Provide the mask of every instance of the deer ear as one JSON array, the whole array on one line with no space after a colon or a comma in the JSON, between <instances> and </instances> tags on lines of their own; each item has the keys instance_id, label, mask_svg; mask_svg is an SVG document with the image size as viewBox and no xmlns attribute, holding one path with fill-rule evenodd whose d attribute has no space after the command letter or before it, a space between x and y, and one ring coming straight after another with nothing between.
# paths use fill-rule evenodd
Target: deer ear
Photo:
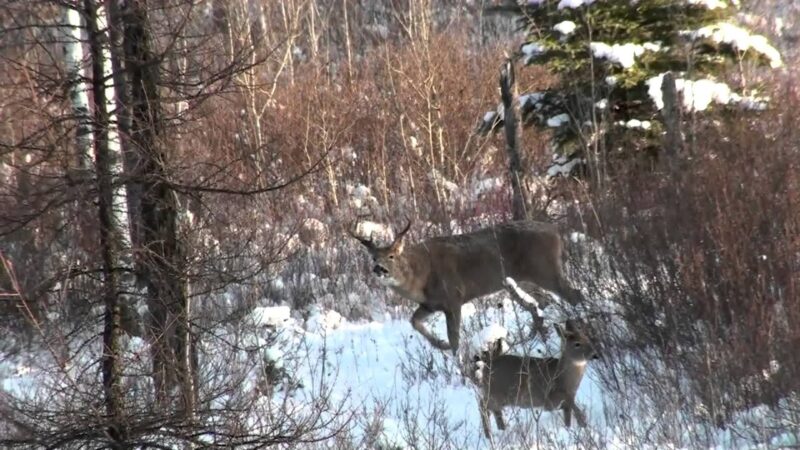
<instances>
[{"instance_id":1,"label":"deer ear","mask_svg":"<svg viewBox=\"0 0 800 450\"><path fill-rule=\"evenodd\" d=\"M409 218L407 225L400 232L396 234L394 242L392 244L392 248L395 253L398 254L402 253L404 248L404 238L411 226L412 222Z\"/></svg>"},{"instance_id":2,"label":"deer ear","mask_svg":"<svg viewBox=\"0 0 800 450\"><path fill-rule=\"evenodd\" d=\"M569 320L563 325L556 325L556 329L557 333L561 338L565 339L570 338L575 336L575 332L574 327Z\"/></svg>"},{"instance_id":3,"label":"deer ear","mask_svg":"<svg viewBox=\"0 0 800 450\"><path fill-rule=\"evenodd\" d=\"M493 356L496 357L501 356L504 352L504 339L500 338L495 341L493 352Z\"/></svg>"}]
</instances>

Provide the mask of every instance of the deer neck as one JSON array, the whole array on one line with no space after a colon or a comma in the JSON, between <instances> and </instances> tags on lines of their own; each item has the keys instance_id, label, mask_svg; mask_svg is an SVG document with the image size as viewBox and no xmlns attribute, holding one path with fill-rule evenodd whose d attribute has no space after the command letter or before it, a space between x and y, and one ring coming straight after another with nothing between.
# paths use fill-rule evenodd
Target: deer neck
<instances>
[{"instance_id":1,"label":"deer neck","mask_svg":"<svg viewBox=\"0 0 800 450\"><path fill-rule=\"evenodd\" d=\"M578 361L566 358L559 359L558 370L559 376L562 380L561 385L565 391L574 394L577 390L585 371L587 362L586 360Z\"/></svg>"},{"instance_id":2,"label":"deer neck","mask_svg":"<svg viewBox=\"0 0 800 450\"><path fill-rule=\"evenodd\" d=\"M406 250L404 255L407 259L407 265L404 269L406 273L401 275L404 282L390 287L400 295L411 300L421 304L426 302L425 289L431 272L428 258L424 251L416 246L412 246Z\"/></svg>"}]
</instances>

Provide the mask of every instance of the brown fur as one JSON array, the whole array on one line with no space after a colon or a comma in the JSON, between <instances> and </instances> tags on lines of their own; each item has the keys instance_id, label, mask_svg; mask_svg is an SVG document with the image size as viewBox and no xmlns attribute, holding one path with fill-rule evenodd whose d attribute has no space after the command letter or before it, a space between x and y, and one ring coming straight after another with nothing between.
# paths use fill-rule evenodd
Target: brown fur
<instances>
[{"instance_id":1,"label":"brown fur","mask_svg":"<svg viewBox=\"0 0 800 450\"><path fill-rule=\"evenodd\" d=\"M532 221L518 221L489 227L473 232L459 235L436 237L414 244L404 245L404 236L411 223L399 234L391 245L377 248L371 241L356 237L367 247L374 260L373 271L384 284L403 296L420 304L411 319L413 327L433 345L442 350L452 349L455 354L459 344L459 331L461 320L461 306L475 298L503 289L505 277L511 277L520 282L530 282L555 293L573 304L583 299L581 293L571 287L563 275L561 261L562 243L556 227L548 223ZM423 320L436 311L444 312L447 323L448 343L434 336L424 325Z\"/></svg>"},{"instance_id":2,"label":"brown fur","mask_svg":"<svg viewBox=\"0 0 800 450\"><path fill-rule=\"evenodd\" d=\"M575 396L583 376L588 360L598 358L594 348L587 337L575 327L571 321L567 321L565 329L559 330L562 342L560 358L532 358L513 355L500 355L499 349L482 357L483 365L479 368L480 378L474 376L473 380L480 388L479 404L484 432L487 438L491 437L489 418L493 413L498 429L505 430L505 422L502 415L502 409L505 405L526 408L538 407L550 411L559 409L563 411L565 426L570 427L573 410L581 428L586 425L585 416L575 403Z\"/></svg>"}]
</instances>

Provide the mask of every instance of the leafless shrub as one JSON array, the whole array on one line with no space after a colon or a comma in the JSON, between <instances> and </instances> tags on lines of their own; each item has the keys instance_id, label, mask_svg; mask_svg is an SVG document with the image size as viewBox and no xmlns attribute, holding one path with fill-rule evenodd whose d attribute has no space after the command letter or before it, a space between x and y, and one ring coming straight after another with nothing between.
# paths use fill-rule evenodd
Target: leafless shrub
<instances>
[{"instance_id":1,"label":"leafless shrub","mask_svg":"<svg viewBox=\"0 0 800 450\"><path fill-rule=\"evenodd\" d=\"M783 101L757 119L736 116L721 117L717 128L704 130L693 152L664 165L664 170L646 174L635 172L619 175L611 191L592 195L585 218L602 242L604 254L592 264L585 264L577 270L590 291L602 295L611 289L617 310L600 312L602 335L609 336L604 353L611 355L603 374L610 391L639 410L655 408L665 412L647 431L649 442L659 442L658 435L673 440L698 439L694 443L713 438L713 433L686 427L692 417L716 426L740 426L736 414L758 405L768 405L783 420L796 417L797 375L800 361L794 349L800 337L796 329L800 254L800 181L796 158L800 137L795 126L799 98L793 84L779 90Z\"/></svg>"}]
</instances>

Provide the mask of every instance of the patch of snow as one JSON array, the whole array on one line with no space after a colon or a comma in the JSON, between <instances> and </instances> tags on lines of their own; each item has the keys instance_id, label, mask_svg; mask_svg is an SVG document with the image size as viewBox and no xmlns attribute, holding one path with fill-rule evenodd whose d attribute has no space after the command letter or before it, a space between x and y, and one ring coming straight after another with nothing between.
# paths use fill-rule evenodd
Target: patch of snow
<instances>
[{"instance_id":1,"label":"patch of snow","mask_svg":"<svg viewBox=\"0 0 800 450\"><path fill-rule=\"evenodd\" d=\"M388 417L382 419L381 422L382 427L380 436L377 443L376 448L385 449L408 449L413 448L406 440L404 436L403 425L400 421Z\"/></svg>"},{"instance_id":2,"label":"patch of snow","mask_svg":"<svg viewBox=\"0 0 800 450\"><path fill-rule=\"evenodd\" d=\"M579 243L587 242L588 238L586 234L580 232L576 232L574 231L569 234L569 241L576 244Z\"/></svg>"},{"instance_id":3,"label":"patch of snow","mask_svg":"<svg viewBox=\"0 0 800 450\"><path fill-rule=\"evenodd\" d=\"M462 319L471 317L475 315L477 310L476 309L475 305L472 303L467 303L461 306L461 313Z\"/></svg>"},{"instance_id":4,"label":"patch of snow","mask_svg":"<svg viewBox=\"0 0 800 450\"><path fill-rule=\"evenodd\" d=\"M569 122L569 114L563 113L558 115L551 117L547 120L547 126L555 128Z\"/></svg>"},{"instance_id":5,"label":"patch of snow","mask_svg":"<svg viewBox=\"0 0 800 450\"><path fill-rule=\"evenodd\" d=\"M602 42L591 42L590 46L593 56L599 59L606 59L621 66L626 69L632 67L635 63L635 58L641 56L645 50L655 49L657 44L652 44L647 48L642 45L630 43L609 45Z\"/></svg>"},{"instance_id":6,"label":"patch of snow","mask_svg":"<svg viewBox=\"0 0 800 450\"><path fill-rule=\"evenodd\" d=\"M773 28L774 33L779 37L783 37L783 32L785 28L785 23L783 18L779 17L778 17L774 19Z\"/></svg>"},{"instance_id":7,"label":"patch of snow","mask_svg":"<svg viewBox=\"0 0 800 450\"><path fill-rule=\"evenodd\" d=\"M337 329L344 323L344 318L338 312L331 310L322 311L319 307L313 306L311 312L305 324L307 331L322 334Z\"/></svg>"},{"instance_id":8,"label":"patch of snow","mask_svg":"<svg viewBox=\"0 0 800 450\"><path fill-rule=\"evenodd\" d=\"M566 20L561 22L553 26L553 30L565 36L571 35L575 30L577 26L573 21Z\"/></svg>"},{"instance_id":9,"label":"patch of snow","mask_svg":"<svg viewBox=\"0 0 800 450\"><path fill-rule=\"evenodd\" d=\"M263 326L278 327L289 321L291 311L288 306L273 306L269 307L255 307L249 316L253 324L257 326Z\"/></svg>"},{"instance_id":10,"label":"patch of snow","mask_svg":"<svg viewBox=\"0 0 800 450\"><path fill-rule=\"evenodd\" d=\"M762 111L767 109L768 103L768 99L762 98L753 97L747 96L749 97L743 97L739 100L738 104L745 110L756 111Z\"/></svg>"},{"instance_id":11,"label":"patch of snow","mask_svg":"<svg viewBox=\"0 0 800 450\"><path fill-rule=\"evenodd\" d=\"M588 6L592 4L596 0L560 0L557 7L560 10L566 8L577 8L584 5Z\"/></svg>"},{"instance_id":12,"label":"patch of snow","mask_svg":"<svg viewBox=\"0 0 800 450\"><path fill-rule=\"evenodd\" d=\"M711 103L726 104L730 103L732 92L729 86L725 83L717 82L708 79L694 80L676 80L676 89L683 94L683 100L684 106L691 110L698 111L706 110Z\"/></svg>"},{"instance_id":13,"label":"patch of snow","mask_svg":"<svg viewBox=\"0 0 800 450\"><path fill-rule=\"evenodd\" d=\"M605 110L608 106L608 100L606 99L602 99L595 103L595 107L601 110Z\"/></svg>"},{"instance_id":14,"label":"patch of snow","mask_svg":"<svg viewBox=\"0 0 800 450\"><path fill-rule=\"evenodd\" d=\"M385 224L369 221L362 221L358 223L354 232L356 235L373 241L382 240L386 241L390 240L393 233L391 227Z\"/></svg>"},{"instance_id":15,"label":"patch of snow","mask_svg":"<svg viewBox=\"0 0 800 450\"><path fill-rule=\"evenodd\" d=\"M508 336L508 330L504 327L496 323L492 323L473 335L469 342L468 355L479 355L483 352L492 350L497 341L501 341L501 348L504 353L507 349L506 340Z\"/></svg>"},{"instance_id":16,"label":"patch of snow","mask_svg":"<svg viewBox=\"0 0 800 450\"><path fill-rule=\"evenodd\" d=\"M521 47L521 51L524 56L524 63L528 64L536 58L542 55L546 50L542 45L536 42L532 42L526 44Z\"/></svg>"},{"instance_id":17,"label":"patch of snow","mask_svg":"<svg viewBox=\"0 0 800 450\"><path fill-rule=\"evenodd\" d=\"M434 167L429 174L430 179L436 183L441 186L447 191L454 193L458 192L460 190L457 184L449 180L436 169Z\"/></svg>"},{"instance_id":18,"label":"patch of snow","mask_svg":"<svg viewBox=\"0 0 800 450\"><path fill-rule=\"evenodd\" d=\"M281 349L276 346L271 346L264 351L264 358L272 363L275 368L284 368L284 353Z\"/></svg>"},{"instance_id":19,"label":"patch of snow","mask_svg":"<svg viewBox=\"0 0 800 450\"><path fill-rule=\"evenodd\" d=\"M719 0L686 0L687 4L697 6L702 6L710 10L719 9L723 9L727 8L727 4L723 1Z\"/></svg>"},{"instance_id":20,"label":"patch of snow","mask_svg":"<svg viewBox=\"0 0 800 450\"><path fill-rule=\"evenodd\" d=\"M618 79L616 76L610 75L611 76L606 76L605 79L606 84L612 87L616 85L618 81Z\"/></svg>"},{"instance_id":21,"label":"patch of snow","mask_svg":"<svg viewBox=\"0 0 800 450\"><path fill-rule=\"evenodd\" d=\"M782 58L779 51L769 43L768 39L762 35L752 34L747 30L731 23L721 22L716 24L711 25L692 31L683 31L682 34L693 39L709 39L718 44L722 43L730 45L738 51L745 52L752 49L754 51L766 57L769 61L772 68L778 68L783 66Z\"/></svg>"},{"instance_id":22,"label":"patch of snow","mask_svg":"<svg viewBox=\"0 0 800 450\"><path fill-rule=\"evenodd\" d=\"M497 191L503 188L503 179L499 177L493 177L479 180L472 183L471 192L471 198L476 200L488 193Z\"/></svg>"},{"instance_id":23,"label":"patch of snow","mask_svg":"<svg viewBox=\"0 0 800 450\"><path fill-rule=\"evenodd\" d=\"M527 106L529 103L533 105L535 109L538 109L538 104L545 98L545 94L541 92L532 92L534 93L523 94L518 97L518 99L520 106Z\"/></svg>"},{"instance_id":24,"label":"patch of snow","mask_svg":"<svg viewBox=\"0 0 800 450\"><path fill-rule=\"evenodd\" d=\"M538 316L543 318L544 314L543 312L539 307L539 303L529 294L525 291L519 287L514 279L510 277L506 277L504 285L513 290L520 299L524 302L534 307Z\"/></svg>"},{"instance_id":25,"label":"patch of snow","mask_svg":"<svg viewBox=\"0 0 800 450\"><path fill-rule=\"evenodd\" d=\"M565 176L569 176L574 168L583 161L582 158L575 158L570 160L562 162L557 161L547 169L547 177L552 178L561 175Z\"/></svg>"},{"instance_id":26,"label":"patch of snow","mask_svg":"<svg viewBox=\"0 0 800 450\"><path fill-rule=\"evenodd\" d=\"M362 184L354 186L347 184L346 187L346 192L348 193L350 206L354 209L359 210L374 210L380 208L377 199L372 194L370 188Z\"/></svg>"},{"instance_id":27,"label":"patch of snow","mask_svg":"<svg viewBox=\"0 0 800 450\"><path fill-rule=\"evenodd\" d=\"M657 52L662 50L662 44L659 42L646 42L641 46L645 49L644 50L652 52Z\"/></svg>"},{"instance_id":28,"label":"patch of snow","mask_svg":"<svg viewBox=\"0 0 800 450\"><path fill-rule=\"evenodd\" d=\"M675 80L676 90L682 93L684 107L690 111L704 111L713 103L723 105L738 105L745 109L761 110L766 108L767 100L754 97L744 97L732 91L728 84L708 79L690 80L680 78ZM646 81L648 88L648 93L658 109L664 108L661 86L664 74L661 74Z\"/></svg>"},{"instance_id":29,"label":"patch of snow","mask_svg":"<svg viewBox=\"0 0 800 450\"><path fill-rule=\"evenodd\" d=\"M631 129L638 129L649 130L652 126L651 122L646 120L643 121L638 119L631 119L627 121L620 121L616 122L617 125L625 127Z\"/></svg>"}]
</instances>

